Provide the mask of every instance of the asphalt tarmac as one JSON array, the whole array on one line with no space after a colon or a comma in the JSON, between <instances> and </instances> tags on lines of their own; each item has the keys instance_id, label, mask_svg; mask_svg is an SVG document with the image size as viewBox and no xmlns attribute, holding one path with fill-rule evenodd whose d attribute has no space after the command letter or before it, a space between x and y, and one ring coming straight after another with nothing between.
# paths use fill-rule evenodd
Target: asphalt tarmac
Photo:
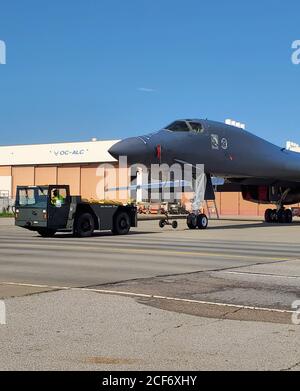
<instances>
[{"instance_id":1,"label":"asphalt tarmac","mask_svg":"<svg viewBox=\"0 0 300 391\"><path fill-rule=\"evenodd\" d=\"M7 305L7 324L0 326L0 342L3 349L0 355L0 369L234 369L297 369L300 356L298 346L300 327L292 323L292 303L300 299L300 225L297 221L292 225L268 225L258 221L211 221L208 230L186 230L184 221L180 221L177 231L168 226L161 230L157 221L140 222L139 227L125 237L113 236L108 233L100 233L91 238L79 239L62 233L51 239L41 238L34 233L13 226L11 221L2 219L0 223L0 296ZM113 353L107 347L115 345L117 327L112 321L113 313L124 325L136 318L132 325L121 329L122 339ZM193 328L196 321L201 331L201 348L191 351L183 349L183 338L191 348L196 337ZM170 327L171 333L162 332L165 345L152 356L153 336ZM136 346L130 357L126 356L127 341L136 338ZM49 310L55 313L57 309L65 315L54 317L59 328L49 318ZM65 348L59 345L61 329L67 334ZM251 341L250 330L259 335L256 348ZM138 353L142 338L150 344L144 346L144 355ZM152 326L147 327L147 314L155 314ZM235 338L245 346L235 354ZM93 311L88 313L89 323L83 317L91 302ZM218 343L221 328L227 343ZM79 353L71 359L70 350L77 348ZM102 348L98 352L93 348L102 340ZM262 346L269 350L258 359ZM283 355L272 361L279 348ZM86 335L96 344L86 344ZM165 355L171 352L173 358L169 361ZM72 321L79 327L75 333ZM215 324L215 333L208 324ZM107 328L111 329L110 335L105 335ZM101 316L101 308L107 315ZM18 340L18 347L12 342Z\"/></svg>"}]
</instances>

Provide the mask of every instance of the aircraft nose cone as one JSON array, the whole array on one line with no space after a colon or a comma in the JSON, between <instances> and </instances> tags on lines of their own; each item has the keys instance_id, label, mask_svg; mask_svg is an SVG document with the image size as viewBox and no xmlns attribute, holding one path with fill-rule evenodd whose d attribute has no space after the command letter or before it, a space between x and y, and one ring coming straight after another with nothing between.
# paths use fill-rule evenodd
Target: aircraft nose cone
<instances>
[{"instance_id":1,"label":"aircraft nose cone","mask_svg":"<svg viewBox=\"0 0 300 391\"><path fill-rule=\"evenodd\" d=\"M127 157L128 163L132 164L139 163L143 163L147 159L148 147L146 143L142 139L134 137L135 138L128 138L117 143L112 146L108 151L114 158L118 160L122 156Z\"/></svg>"}]
</instances>

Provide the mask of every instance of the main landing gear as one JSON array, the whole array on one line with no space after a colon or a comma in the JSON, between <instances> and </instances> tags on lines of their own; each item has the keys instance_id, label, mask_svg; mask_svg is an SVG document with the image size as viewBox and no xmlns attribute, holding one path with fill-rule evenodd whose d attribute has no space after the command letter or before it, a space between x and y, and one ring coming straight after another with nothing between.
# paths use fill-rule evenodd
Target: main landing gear
<instances>
[{"instance_id":1,"label":"main landing gear","mask_svg":"<svg viewBox=\"0 0 300 391\"><path fill-rule=\"evenodd\" d=\"M279 209L267 209L265 212L265 222L270 223L279 223L288 224L292 223L293 217L292 211L289 209L284 209L283 207Z\"/></svg>"}]
</instances>

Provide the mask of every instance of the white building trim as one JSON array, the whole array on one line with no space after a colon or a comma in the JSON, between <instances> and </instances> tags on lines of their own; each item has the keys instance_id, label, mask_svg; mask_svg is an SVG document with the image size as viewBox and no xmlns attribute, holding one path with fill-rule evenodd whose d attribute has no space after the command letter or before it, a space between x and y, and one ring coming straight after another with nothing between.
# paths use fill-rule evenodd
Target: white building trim
<instances>
[{"instance_id":1,"label":"white building trim","mask_svg":"<svg viewBox=\"0 0 300 391\"><path fill-rule=\"evenodd\" d=\"M109 148L119 140L109 140L107 141L75 142L71 143L43 144L31 145L7 146L0 146L0 166L33 165L71 164L74 163L109 163L117 161L108 153Z\"/></svg>"}]
</instances>

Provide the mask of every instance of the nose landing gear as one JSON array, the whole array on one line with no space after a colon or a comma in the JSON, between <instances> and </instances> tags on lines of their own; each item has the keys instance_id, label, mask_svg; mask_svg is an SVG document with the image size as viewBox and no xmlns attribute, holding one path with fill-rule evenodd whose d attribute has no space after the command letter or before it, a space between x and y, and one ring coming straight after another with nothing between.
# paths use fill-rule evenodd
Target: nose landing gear
<instances>
[{"instance_id":1,"label":"nose landing gear","mask_svg":"<svg viewBox=\"0 0 300 391\"><path fill-rule=\"evenodd\" d=\"M199 213L199 211L203 205L205 199L207 184L207 177L203 169L203 171L196 173L196 179L194 180L193 187L194 193L195 193L192 206L192 211L187 217L187 227L191 230L197 229L203 230L207 228L208 224L208 217L203 213ZM214 196L214 191L211 182L211 178L210 183L212 192ZM214 197L212 199L216 199Z\"/></svg>"},{"instance_id":2,"label":"nose landing gear","mask_svg":"<svg viewBox=\"0 0 300 391\"><path fill-rule=\"evenodd\" d=\"M190 213L187 218L187 224L188 228L192 230L197 228L202 230L207 228L208 224L208 217L204 214L200 214Z\"/></svg>"}]
</instances>

